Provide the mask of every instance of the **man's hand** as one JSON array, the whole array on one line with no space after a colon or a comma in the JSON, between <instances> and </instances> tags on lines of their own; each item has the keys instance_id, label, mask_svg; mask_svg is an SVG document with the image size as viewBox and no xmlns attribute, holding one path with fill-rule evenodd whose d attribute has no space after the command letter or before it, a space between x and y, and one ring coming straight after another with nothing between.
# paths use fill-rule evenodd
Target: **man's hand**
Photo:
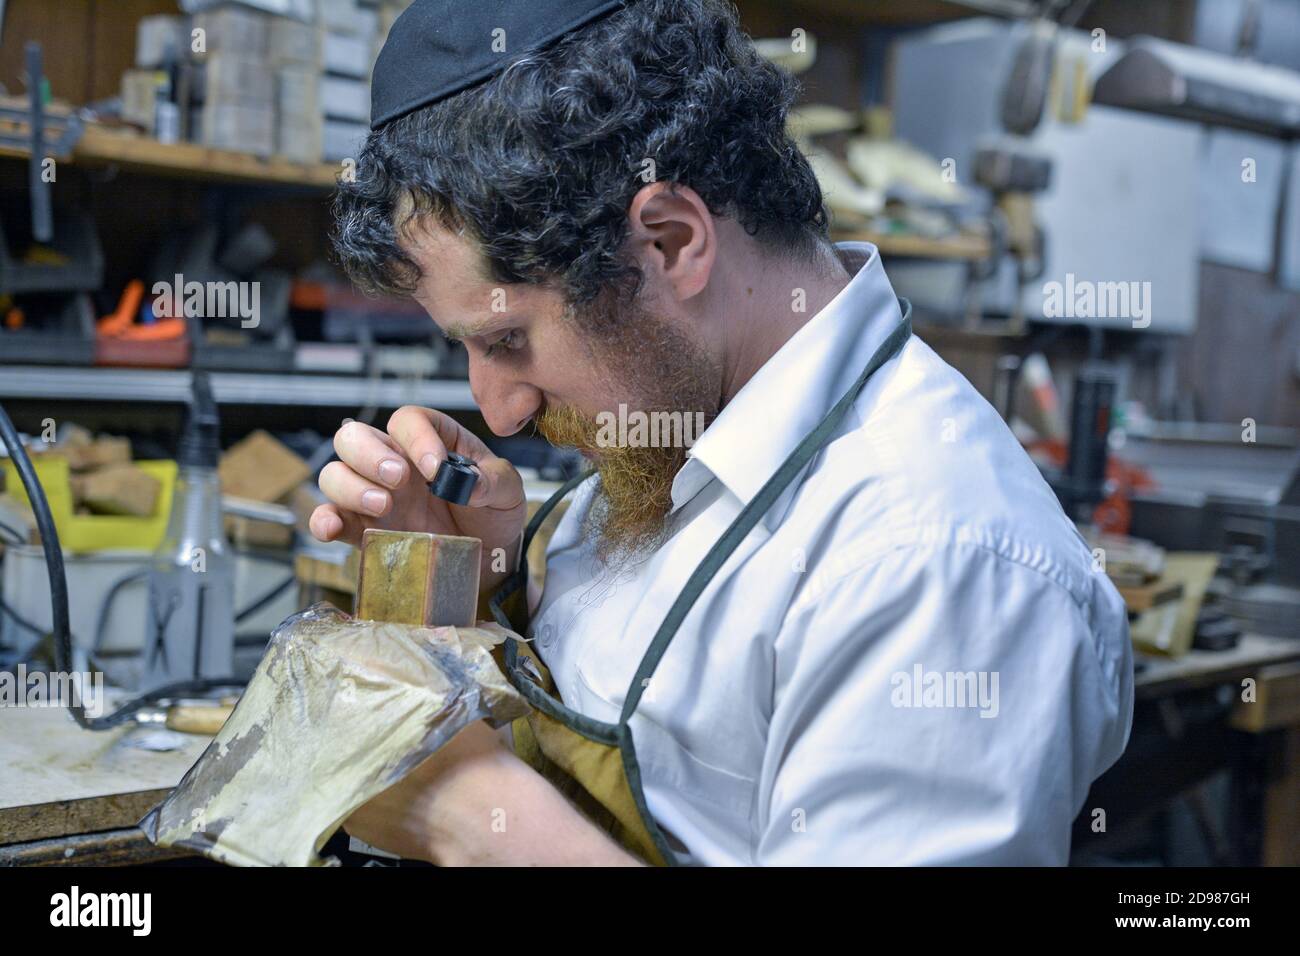
<instances>
[{"instance_id":1,"label":"man's hand","mask_svg":"<svg viewBox=\"0 0 1300 956\"><path fill-rule=\"evenodd\" d=\"M480 588L494 588L513 570L526 517L526 502L521 475L508 460L493 455L483 442L449 416L431 409L407 406L396 411L387 423L387 432L359 422L351 422L338 429L333 443L340 460L327 464L320 474L320 488L330 501L314 510L309 525L314 536L323 541L343 540L356 546L367 527L477 537L484 543ZM453 505L432 495L426 485L450 450L474 460L481 475L466 506Z\"/></svg>"},{"instance_id":2,"label":"man's hand","mask_svg":"<svg viewBox=\"0 0 1300 956\"><path fill-rule=\"evenodd\" d=\"M475 721L395 785L354 812L343 824L348 833L374 846L410 859L420 859L442 866L473 865L638 865L638 861L615 844L575 809L542 777L510 751L485 721Z\"/></svg>"}]
</instances>

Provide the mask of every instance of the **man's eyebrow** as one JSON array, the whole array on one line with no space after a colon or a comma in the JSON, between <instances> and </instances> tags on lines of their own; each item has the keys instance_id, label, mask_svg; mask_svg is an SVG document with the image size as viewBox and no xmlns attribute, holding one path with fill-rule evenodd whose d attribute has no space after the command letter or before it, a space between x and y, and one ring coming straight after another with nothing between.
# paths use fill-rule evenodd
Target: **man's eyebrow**
<instances>
[{"instance_id":1,"label":"man's eyebrow","mask_svg":"<svg viewBox=\"0 0 1300 956\"><path fill-rule=\"evenodd\" d=\"M465 338L479 334L492 325L490 321L474 323L452 323L444 332L444 336L451 341L458 342Z\"/></svg>"}]
</instances>

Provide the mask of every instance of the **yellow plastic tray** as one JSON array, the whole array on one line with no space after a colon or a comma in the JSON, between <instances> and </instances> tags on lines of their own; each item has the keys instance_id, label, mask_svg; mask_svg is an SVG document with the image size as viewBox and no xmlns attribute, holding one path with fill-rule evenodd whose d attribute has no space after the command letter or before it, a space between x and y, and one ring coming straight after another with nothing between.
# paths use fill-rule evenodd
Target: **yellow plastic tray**
<instances>
[{"instance_id":1,"label":"yellow plastic tray","mask_svg":"<svg viewBox=\"0 0 1300 956\"><path fill-rule=\"evenodd\" d=\"M58 532L61 548L69 553L83 553L117 549L134 549L152 551L163 541L170 512L177 471L176 462L171 460L137 461L132 464L161 481L161 487L154 513L151 517L80 515L74 513L67 460L56 456L39 456L33 459L34 468L44 490ZM6 491L25 503L28 499L17 470L10 459L4 458L2 463L6 473Z\"/></svg>"}]
</instances>

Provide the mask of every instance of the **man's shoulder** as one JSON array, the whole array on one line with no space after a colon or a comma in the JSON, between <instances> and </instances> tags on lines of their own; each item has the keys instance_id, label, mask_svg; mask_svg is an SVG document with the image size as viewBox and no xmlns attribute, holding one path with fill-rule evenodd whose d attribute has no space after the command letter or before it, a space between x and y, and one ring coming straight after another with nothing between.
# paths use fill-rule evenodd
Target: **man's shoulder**
<instances>
[{"instance_id":1,"label":"man's shoulder","mask_svg":"<svg viewBox=\"0 0 1300 956\"><path fill-rule=\"evenodd\" d=\"M961 374L944 362L916 337L862 394L852 418L818 458L800 493L803 508L825 514L818 550L831 556L846 570L898 548L958 548L983 551L990 559L1023 563L1056 580L1082 601L1089 597L1090 554L1072 522L1064 514L1054 494L1000 416ZM787 517L800 520L798 504Z\"/></svg>"}]
</instances>

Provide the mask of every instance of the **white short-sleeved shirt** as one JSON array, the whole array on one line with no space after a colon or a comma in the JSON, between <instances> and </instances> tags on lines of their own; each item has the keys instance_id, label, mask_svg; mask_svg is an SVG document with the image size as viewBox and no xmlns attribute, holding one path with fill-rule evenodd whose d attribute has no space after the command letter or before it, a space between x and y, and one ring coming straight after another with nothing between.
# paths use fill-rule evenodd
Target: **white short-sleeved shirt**
<instances>
[{"instance_id":1,"label":"white short-sleeved shirt","mask_svg":"<svg viewBox=\"0 0 1300 956\"><path fill-rule=\"evenodd\" d=\"M916 336L868 382L838 431L724 565L683 623L631 721L648 806L684 861L706 864L1065 864L1071 829L1091 783L1123 753L1132 722L1132 661L1124 604L1038 472L993 408ZM673 485L672 537L654 554L615 576L599 566L580 530L595 480L581 484L548 547L546 585L529 633L569 708L615 723L633 672L668 609L703 556L801 439L845 392L901 316L875 247L863 242L836 246L854 279L767 361L698 439Z\"/></svg>"}]
</instances>

